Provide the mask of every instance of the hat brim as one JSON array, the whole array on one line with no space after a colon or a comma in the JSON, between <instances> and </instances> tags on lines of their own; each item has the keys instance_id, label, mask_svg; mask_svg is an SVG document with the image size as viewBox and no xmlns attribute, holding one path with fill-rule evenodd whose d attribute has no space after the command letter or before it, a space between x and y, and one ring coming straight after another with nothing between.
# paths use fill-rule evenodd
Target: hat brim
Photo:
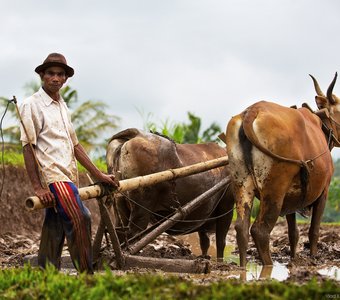
<instances>
[{"instance_id":1,"label":"hat brim","mask_svg":"<svg viewBox=\"0 0 340 300\"><path fill-rule=\"evenodd\" d=\"M44 71L45 70L50 67L56 66L61 67L65 70L65 72L68 77L72 77L74 74L74 69L65 64L58 62L46 62L48 63L44 63L35 68L35 72L39 74L39 73Z\"/></svg>"}]
</instances>

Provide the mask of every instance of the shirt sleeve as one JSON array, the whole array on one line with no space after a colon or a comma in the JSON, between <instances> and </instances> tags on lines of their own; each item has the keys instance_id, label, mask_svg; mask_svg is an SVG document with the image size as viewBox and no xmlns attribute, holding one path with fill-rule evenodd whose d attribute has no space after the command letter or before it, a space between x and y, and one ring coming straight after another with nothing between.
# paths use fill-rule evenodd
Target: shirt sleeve
<instances>
[{"instance_id":1,"label":"shirt sleeve","mask_svg":"<svg viewBox=\"0 0 340 300\"><path fill-rule=\"evenodd\" d=\"M19 110L21 117L22 122L20 122L20 131L21 135L20 140L21 141L23 146L24 146L30 143L36 146L38 133L41 129L41 123L39 119L37 114L32 106L30 102L25 102L20 106Z\"/></svg>"}]
</instances>

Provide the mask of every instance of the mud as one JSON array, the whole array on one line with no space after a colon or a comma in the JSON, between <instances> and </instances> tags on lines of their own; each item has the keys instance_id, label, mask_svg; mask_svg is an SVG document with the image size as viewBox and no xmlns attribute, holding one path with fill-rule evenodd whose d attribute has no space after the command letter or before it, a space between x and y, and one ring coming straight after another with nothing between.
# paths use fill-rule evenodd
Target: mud
<instances>
[{"instance_id":1,"label":"mud","mask_svg":"<svg viewBox=\"0 0 340 300\"><path fill-rule=\"evenodd\" d=\"M0 268L23 267L25 255L36 255L38 251L39 237L44 211L30 213L26 212L23 204L26 197L32 195L32 191L24 169L13 167L6 167L6 175L0 205ZM303 283L314 277L321 281L329 278L328 271L332 268L339 281L337 273L340 273L340 242L339 238L340 226L322 224L321 229L317 255L313 258L309 256L308 239L309 224L299 225L300 237L296 259L291 260L289 254L287 226L285 220L281 219L275 227L271 236L271 248L273 260L276 266L281 266L287 274L282 280L286 280ZM225 261L221 263L216 263L215 256L214 237L211 235L210 264L210 272L206 274L177 274L180 276L204 283L232 278L237 278L249 280L254 279L267 279L274 278L272 268L264 269L260 266L255 246L250 237L248 254L250 263L248 265L256 266L256 274L251 274L247 271L238 267L237 259L236 234L232 224L228 234ZM159 258L171 258L196 259L200 254L197 234L178 237L173 237L163 233L159 238L144 248L140 255ZM90 209L93 221L92 230L94 236L100 219L96 202L93 198L92 200L86 201L86 206ZM103 248L103 256L110 263L112 249L104 243ZM89 184L86 174L81 174L81 187ZM137 269L132 272L142 272L146 271ZM67 256L67 250L65 245L65 253Z\"/></svg>"}]
</instances>

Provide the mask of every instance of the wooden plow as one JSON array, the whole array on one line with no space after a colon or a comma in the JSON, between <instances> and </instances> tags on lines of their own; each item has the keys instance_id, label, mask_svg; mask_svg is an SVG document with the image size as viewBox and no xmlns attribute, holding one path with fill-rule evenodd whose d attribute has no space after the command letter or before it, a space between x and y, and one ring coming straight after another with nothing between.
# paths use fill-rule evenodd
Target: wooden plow
<instances>
[{"instance_id":1,"label":"wooden plow","mask_svg":"<svg viewBox=\"0 0 340 300\"><path fill-rule=\"evenodd\" d=\"M94 263L98 260L105 230L108 232L114 253L116 268L124 270L134 267L145 268L154 268L169 272L198 273L205 273L209 272L210 266L209 261L202 259L196 260L174 259L160 259L135 255L148 244L179 221L183 220L192 211L202 205L213 195L226 187L230 182L230 178L227 177L213 187L183 206L170 218L166 220L153 230L136 242L129 246L128 251L123 251L120 244L115 227L110 216L109 207L104 201L104 197L113 193L117 193L136 189L153 185L162 182L188 176L216 168L224 166L228 164L228 156L219 158L203 162L180 168L168 170L152 174L119 181L119 186L115 189L106 187L100 184L79 188L79 192L81 200L86 200L96 198L98 202L101 219L95 237L93 245L93 251ZM35 195L26 199L25 204L27 211L33 211L45 207Z\"/></svg>"}]
</instances>

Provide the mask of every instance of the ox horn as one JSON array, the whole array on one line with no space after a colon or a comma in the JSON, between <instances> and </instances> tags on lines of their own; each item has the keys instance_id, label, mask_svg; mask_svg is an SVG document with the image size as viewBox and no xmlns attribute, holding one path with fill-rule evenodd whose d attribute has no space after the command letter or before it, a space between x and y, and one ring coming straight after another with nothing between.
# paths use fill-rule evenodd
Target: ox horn
<instances>
[{"instance_id":1,"label":"ox horn","mask_svg":"<svg viewBox=\"0 0 340 300\"><path fill-rule=\"evenodd\" d=\"M318 96L325 97L326 97L323 93L316 79L310 74L309 75L312 79L314 84L315 90Z\"/></svg>"},{"instance_id":2,"label":"ox horn","mask_svg":"<svg viewBox=\"0 0 340 300\"><path fill-rule=\"evenodd\" d=\"M327 97L331 104L335 104L335 101L332 94L333 89L336 82L337 77L337 73L336 71L334 78L331 83L327 90Z\"/></svg>"}]
</instances>

